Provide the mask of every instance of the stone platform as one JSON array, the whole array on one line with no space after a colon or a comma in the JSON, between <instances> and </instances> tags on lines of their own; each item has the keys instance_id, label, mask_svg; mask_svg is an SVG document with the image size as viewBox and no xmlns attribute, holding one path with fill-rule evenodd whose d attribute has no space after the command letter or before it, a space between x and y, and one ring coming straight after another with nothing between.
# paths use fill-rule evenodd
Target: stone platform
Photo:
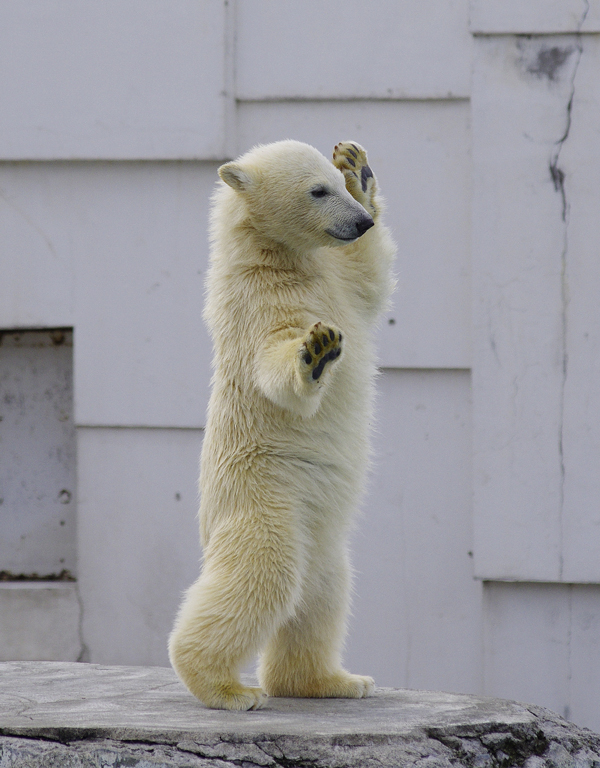
<instances>
[{"instance_id":1,"label":"stone platform","mask_svg":"<svg viewBox=\"0 0 600 768\"><path fill-rule=\"evenodd\" d=\"M414 766L425 768L468 766L475 768L543 768L600 768L600 736L571 724L545 709L507 701L444 693L379 688L373 698L359 700L269 699L265 709L254 712L226 712L207 709L189 694L169 668L119 667L57 662L12 662L0 664L0 768L92 768L153 768L177 766L188 768L247 768L278 766L285 768L380 768Z\"/></svg>"}]
</instances>

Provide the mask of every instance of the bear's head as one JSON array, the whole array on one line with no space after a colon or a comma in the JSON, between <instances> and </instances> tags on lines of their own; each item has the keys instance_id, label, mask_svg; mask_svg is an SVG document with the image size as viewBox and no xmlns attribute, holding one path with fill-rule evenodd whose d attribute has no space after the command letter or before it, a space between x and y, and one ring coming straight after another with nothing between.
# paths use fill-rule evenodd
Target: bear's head
<instances>
[{"instance_id":1,"label":"bear's head","mask_svg":"<svg viewBox=\"0 0 600 768\"><path fill-rule=\"evenodd\" d=\"M347 190L343 174L314 147L297 141L287 140L256 147L235 161L227 163L219 168L219 176L243 201L253 227L265 238L295 250L310 249L321 246L348 244L356 240L375 223L363 206L354 199Z\"/></svg>"}]
</instances>

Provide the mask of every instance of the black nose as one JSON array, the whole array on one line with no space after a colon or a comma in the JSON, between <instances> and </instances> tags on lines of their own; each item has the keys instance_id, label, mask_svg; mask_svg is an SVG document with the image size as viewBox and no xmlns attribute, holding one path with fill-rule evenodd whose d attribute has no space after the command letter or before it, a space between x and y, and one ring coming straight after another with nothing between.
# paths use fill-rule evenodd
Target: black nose
<instances>
[{"instance_id":1,"label":"black nose","mask_svg":"<svg viewBox=\"0 0 600 768\"><path fill-rule=\"evenodd\" d=\"M369 216L365 216L359 220L356 224L356 229L358 237L362 236L367 230L374 226L374 220Z\"/></svg>"}]
</instances>

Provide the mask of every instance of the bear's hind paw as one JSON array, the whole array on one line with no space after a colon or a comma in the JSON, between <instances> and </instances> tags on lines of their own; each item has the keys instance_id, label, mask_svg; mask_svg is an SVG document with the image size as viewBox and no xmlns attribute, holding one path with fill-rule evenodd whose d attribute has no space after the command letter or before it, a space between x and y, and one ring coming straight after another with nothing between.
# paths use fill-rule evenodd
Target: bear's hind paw
<instances>
[{"instance_id":1,"label":"bear's hind paw","mask_svg":"<svg viewBox=\"0 0 600 768\"><path fill-rule=\"evenodd\" d=\"M352 674L342 669L316 679L310 675L300 681L296 679L289 680L283 679L279 680L267 679L263 681L265 688L271 696L282 697L331 698L365 698L371 696L376 688L372 677Z\"/></svg>"},{"instance_id":2,"label":"bear's hind paw","mask_svg":"<svg viewBox=\"0 0 600 768\"><path fill-rule=\"evenodd\" d=\"M262 708L267 698L266 695L261 688L244 686L236 683L237 684L222 685L216 686L210 695L201 697L208 707L215 709L221 709L241 711L256 710Z\"/></svg>"},{"instance_id":3,"label":"bear's hind paw","mask_svg":"<svg viewBox=\"0 0 600 768\"><path fill-rule=\"evenodd\" d=\"M329 687L329 691L322 694L323 696L341 698L363 698L371 696L374 692L375 684L372 677L352 674L344 670L335 674L325 683L324 689L326 692Z\"/></svg>"}]
</instances>

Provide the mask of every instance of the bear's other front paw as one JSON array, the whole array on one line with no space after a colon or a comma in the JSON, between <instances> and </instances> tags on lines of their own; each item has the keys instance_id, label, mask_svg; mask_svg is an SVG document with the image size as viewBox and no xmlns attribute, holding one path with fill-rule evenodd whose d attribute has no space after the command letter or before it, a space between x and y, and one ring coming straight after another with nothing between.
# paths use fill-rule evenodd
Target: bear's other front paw
<instances>
[{"instance_id":1,"label":"bear's other front paw","mask_svg":"<svg viewBox=\"0 0 600 768\"><path fill-rule=\"evenodd\" d=\"M342 333L317 321L310 329L300 349L300 360L305 376L314 382L318 382L328 363L333 362L338 359L342 351Z\"/></svg>"},{"instance_id":2,"label":"bear's other front paw","mask_svg":"<svg viewBox=\"0 0 600 768\"><path fill-rule=\"evenodd\" d=\"M374 199L376 188L376 181L368 162L366 150L360 145L355 142L345 141L335 145L333 153L333 165L344 174L347 191L374 217L378 211Z\"/></svg>"}]
</instances>

